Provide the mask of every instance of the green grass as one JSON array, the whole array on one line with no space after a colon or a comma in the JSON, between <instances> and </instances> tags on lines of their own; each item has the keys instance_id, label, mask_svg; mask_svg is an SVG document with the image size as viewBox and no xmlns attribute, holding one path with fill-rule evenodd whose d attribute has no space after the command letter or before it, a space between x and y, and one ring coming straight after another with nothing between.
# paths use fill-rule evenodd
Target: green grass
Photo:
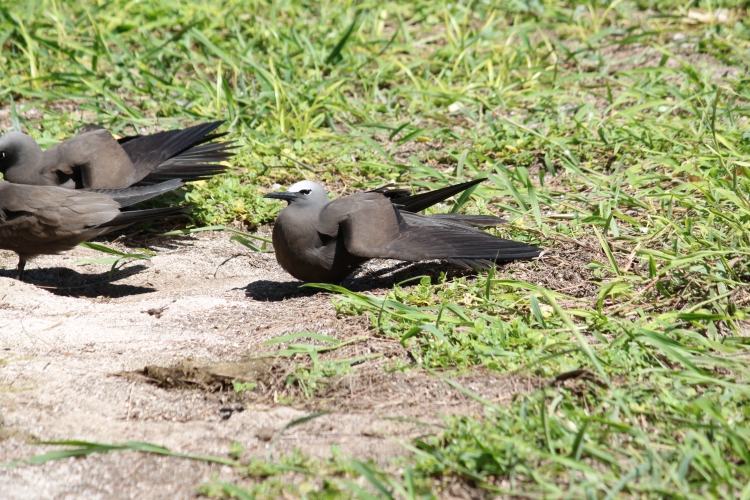
<instances>
[{"instance_id":1,"label":"green grass","mask_svg":"<svg viewBox=\"0 0 750 500\"><path fill-rule=\"evenodd\" d=\"M204 494L273 498L282 492L312 498L421 498L439 494L454 479L492 495L544 498L750 498L750 427L748 423L748 281L750 213L750 27L746 2L679 3L651 0L599 3L548 1L461 2L304 2L143 0L139 2L9 1L0 8L0 101L12 102L22 126L47 145L68 136L83 122L97 121L116 130L154 125L171 127L221 116L243 145L233 174L191 187L182 195L195 205L195 226L243 221L249 228L272 220L280 205L261 201L259 190L307 177L349 191L394 181L426 188L486 174L490 179L475 192L463 210L504 212L513 222L499 233L544 246L556 260L522 272L512 266L495 274L394 288L385 299L338 290L336 306L342 314L369 314L377 334L400 340L417 360L403 370L428 370L435 378L484 370L549 377L584 368L588 375L574 384L552 384L501 406L486 401L483 417L446 417L446 431L405 446L403 459L384 469L340 457L326 464L295 455L248 471L256 486L243 490L231 485L206 485ZM562 258L578 254L590 259L579 271L586 287L572 291L547 277L571 265ZM728 16L695 20L695 7L709 11L729 6ZM308 478L299 483L284 480L291 472ZM306 373L309 389L318 375Z\"/></svg>"}]
</instances>

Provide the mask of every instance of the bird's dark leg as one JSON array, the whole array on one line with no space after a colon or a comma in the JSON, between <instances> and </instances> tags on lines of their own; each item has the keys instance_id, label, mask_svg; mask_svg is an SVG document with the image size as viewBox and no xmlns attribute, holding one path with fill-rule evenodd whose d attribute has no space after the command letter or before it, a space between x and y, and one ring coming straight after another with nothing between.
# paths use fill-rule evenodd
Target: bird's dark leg
<instances>
[{"instance_id":1,"label":"bird's dark leg","mask_svg":"<svg viewBox=\"0 0 750 500\"><path fill-rule=\"evenodd\" d=\"M19 260L17 268L17 274L16 279L21 280L22 282L24 273L26 262L27 262L25 258L21 256L19 256Z\"/></svg>"}]
</instances>

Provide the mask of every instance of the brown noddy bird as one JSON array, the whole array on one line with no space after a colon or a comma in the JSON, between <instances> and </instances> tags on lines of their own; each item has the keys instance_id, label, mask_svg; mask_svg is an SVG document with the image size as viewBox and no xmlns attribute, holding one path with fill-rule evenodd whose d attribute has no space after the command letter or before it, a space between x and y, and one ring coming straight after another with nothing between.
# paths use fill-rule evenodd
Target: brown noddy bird
<instances>
[{"instance_id":1,"label":"brown noddy bird","mask_svg":"<svg viewBox=\"0 0 750 500\"><path fill-rule=\"evenodd\" d=\"M154 197L183 185L178 179L155 185L129 188L121 190L104 190L98 191L64 189L59 187L31 186L0 181L0 249L15 251L19 257L17 278L22 279L26 262L29 258L42 254L57 254L71 249L80 243L134 223L186 212L186 206L142 210L122 211L122 208Z\"/></svg>"},{"instance_id":2,"label":"brown noddy bird","mask_svg":"<svg viewBox=\"0 0 750 500\"><path fill-rule=\"evenodd\" d=\"M97 126L87 126L84 132L43 151L33 138L20 132L10 132L0 137L0 172L5 180L12 183L42 186L55 186L73 189L118 189L132 186L156 184L171 179L178 179L187 182L204 179L225 171L228 167L219 163L232 157L232 142L209 142L224 134L210 134L224 121L215 121L183 129L117 139L107 130Z\"/></svg>"},{"instance_id":3,"label":"brown noddy bird","mask_svg":"<svg viewBox=\"0 0 750 500\"><path fill-rule=\"evenodd\" d=\"M498 217L454 214L436 215L422 215L415 213L437 203L482 181L477 180L418 195L412 195L402 190L390 190L386 188L351 195L331 201L323 187L313 182L305 181L294 184L288 191L269 193L263 197L288 201L288 205L280 212L274 225L272 239L278 263L295 278L309 282L338 283L366 261L377 258L411 261L442 259L464 267L487 268L495 261L532 258L540 255L540 248L490 235L476 228L495 226L506 221Z\"/></svg>"}]
</instances>

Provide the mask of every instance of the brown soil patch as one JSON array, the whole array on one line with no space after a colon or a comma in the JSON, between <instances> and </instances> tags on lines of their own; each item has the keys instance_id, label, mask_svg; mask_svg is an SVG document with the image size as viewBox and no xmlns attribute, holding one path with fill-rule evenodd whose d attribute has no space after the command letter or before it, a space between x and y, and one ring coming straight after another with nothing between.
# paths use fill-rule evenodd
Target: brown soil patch
<instances>
[{"instance_id":1,"label":"brown soil patch","mask_svg":"<svg viewBox=\"0 0 750 500\"><path fill-rule=\"evenodd\" d=\"M594 279L594 273L586 267L594 261L607 263L607 258L599 242L594 236L578 239L566 238L548 242L542 256L539 260L531 262L515 262L508 264L508 270L512 270L514 278L549 288L550 290L579 298L595 298L598 290L599 285ZM623 258L618 264L622 265L627 259ZM620 258L621 254L615 257Z\"/></svg>"},{"instance_id":2,"label":"brown soil patch","mask_svg":"<svg viewBox=\"0 0 750 500\"><path fill-rule=\"evenodd\" d=\"M433 416L452 414L481 412L482 404L438 379L420 370L393 371L389 362L366 362L344 375L320 379L314 389L307 391L299 383L290 382L289 378L297 369L309 370L313 365L308 361L296 362L284 359L265 360L260 369L258 360L243 360L236 363L218 363L198 366L189 360L183 360L170 367L148 366L143 370L118 374L128 379L152 383L162 388L175 390L200 389L209 392L227 392L229 400L256 408L274 406L279 400L288 401L293 407L310 411L395 411L402 416L423 417L426 411ZM527 393L544 385L547 381L539 377L521 375L506 376L496 373L480 371L472 375L448 377L454 382L470 390L484 399L498 403L507 403L517 393ZM255 382L259 385L254 390L239 394L232 392L233 381ZM240 377L228 376L227 372L235 372Z\"/></svg>"},{"instance_id":3,"label":"brown soil patch","mask_svg":"<svg viewBox=\"0 0 750 500\"><path fill-rule=\"evenodd\" d=\"M271 364L270 360L258 359L249 359L236 362L228 362L204 364L198 364L187 358L170 367L163 367L156 365L150 365L139 371L122 373L136 380L139 376L144 380L166 389L185 388L199 388L209 392L228 391L233 389L233 382L248 383L267 378Z\"/></svg>"}]
</instances>

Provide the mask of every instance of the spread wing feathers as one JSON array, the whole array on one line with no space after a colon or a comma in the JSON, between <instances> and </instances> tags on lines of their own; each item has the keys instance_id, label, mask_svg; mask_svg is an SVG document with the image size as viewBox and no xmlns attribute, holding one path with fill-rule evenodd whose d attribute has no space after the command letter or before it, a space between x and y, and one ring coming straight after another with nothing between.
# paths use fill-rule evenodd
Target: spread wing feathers
<instances>
[{"instance_id":1,"label":"spread wing feathers","mask_svg":"<svg viewBox=\"0 0 750 500\"><path fill-rule=\"evenodd\" d=\"M488 215L471 215L448 213L450 214L432 214L428 216L431 218L460 222L474 227L481 228L495 227L507 223L507 220L499 217Z\"/></svg>"},{"instance_id":2,"label":"spread wing feathers","mask_svg":"<svg viewBox=\"0 0 750 500\"><path fill-rule=\"evenodd\" d=\"M193 145L197 146L204 143L209 142L215 139L228 135L228 132L224 132L220 133L211 134L207 135ZM139 138L144 136L141 133L136 135L128 136L123 136L118 139L118 143L123 144ZM89 125L87 130L94 130L94 127L101 128L105 128L100 126L95 126ZM83 129L78 133L83 133Z\"/></svg>"},{"instance_id":3,"label":"spread wing feathers","mask_svg":"<svg viewBox=\"0 0 750 500\"><path fill-rule=\"evenodd\" d=\"M139 137L125 142L121 145L130 158L137 171L144 177L165 161L186 151L198 143L208 134L221 125L224 121L214 121L178 130L172 130Z\"/></svg>"},{"instance_id":4,"label":"spread wing feathers","mask_svg":"<svg viewBox=\"0 0 750 500\"><path fill-rule=\"evenodd\" d=\"M189 182L206 179L223 172L230 167L218 163L226 161L234 156L233 150L237 147L235 140L230 142L212 143L199 145L161 163L150 173L135 185L146 185L158 183L170 179L180 179Z\"/></svg>"},{"instance_id":5,"label":"spread wing feathers","mask_svg":"<svg viewBox=\"0 0 750 500\"><path fill-rule=\"evenodd\" d=\"M209 143L195 146L180 154L164 162L160 165L186 163L224 161L234 156L233 150L239 147L236 141L229 141L225 142Z\"/></svg>"},{"instance_id":6,"label":"spread wing feathers","mask_svg":"<svg viewBox=\"0 0 750 500\"><path fill-rule=\"evenodd\" d=\"M410 227L403 231L393 240L380 248L373 249L377 257L411 261L439 259L449 259L457 261L489 261L523 259L536 257L541 253L541 249L527 244L495 237L479 231L475 232L459 231L452 228L434 227Z\"/></svg>"},{"instance_id":7,"label":"spread wing feathers","mask_svg":"<svg viewBox=\"0 0 750 500\"><path fill-rule=\"evenodd\" d=\"M78 135L97 130L107 130L104 126L97 124L86 124L78 129ZM227 135L228 132L211 134L207 135L200 140L194 143L194 146L215 140L216 139ZM137 135L122 136L116 140L120 145L145 136L141 134L135 134Z\"/></svg>"},{"instance_id":8,"label":"spread wing feathers","mask_svg":"<svg viewBox=\"0 0 750 500\"><path fill-rule=\"evenodd\" d=\"M96 190L88 190L86 191L104 194L116 201L122 207L126 207L153 198L162 194L178 188L185 184L179 179L173 179L154 185L140 186L121 189L114 189L106 190L102 189Z\"/></svg>"},{"instance_id":9,"label":"spread wing feathers","mask_svg":"<svg viewBox=\"0 0 750 500\"><path fill-rule=\"evenodd\" d=\"M230 132L220 132L222 133L217 133L209 134L205 136L194 144L194 147L200 145L207 143L219 138L227 136ZM219 123L224 123L224 121L223 121ZM236 141L231 141L234 142Z\"/></svg>"},{"instance_id":10,"label":"spread wing feathers","mask_svg":"<svg viewBox=\"0 0 750 500\"><path fill-rule=\"evenodd\" d=\"M427 226L439 226L456 228L457 229L477 231L475 228L495 227L504 224L507 220L493 216L454 214L438 214L424 215L407 212L401 212L402 217L409 225L422 227Z\"/></svg>"},{"instance_id":11,"label":"spread wing feathers","mask_svg":"<svg viewBox=\"0 0 750 500\"><path fill-rule=\"evenodd\" d=\"M419 212L445 200L480 183L486 179L474 179L474 180L415 195L411 194L403 190L392 190L381 193L388 198L403 211L414 212Z\"/></svg>"},{"instance_id":12,"label":"spread wing feathers","mask_svg":"<svg viewBox=\"0 0 750 500\"><path fill-rule=\"evenodd\" d=\"M185 206L138 210L122 212L110 221L99 225L98 227L105 227L122 226L144 221L152 220L173 215L183 214L188 212L189 208Z\"/></svg>"}]
</instances>

